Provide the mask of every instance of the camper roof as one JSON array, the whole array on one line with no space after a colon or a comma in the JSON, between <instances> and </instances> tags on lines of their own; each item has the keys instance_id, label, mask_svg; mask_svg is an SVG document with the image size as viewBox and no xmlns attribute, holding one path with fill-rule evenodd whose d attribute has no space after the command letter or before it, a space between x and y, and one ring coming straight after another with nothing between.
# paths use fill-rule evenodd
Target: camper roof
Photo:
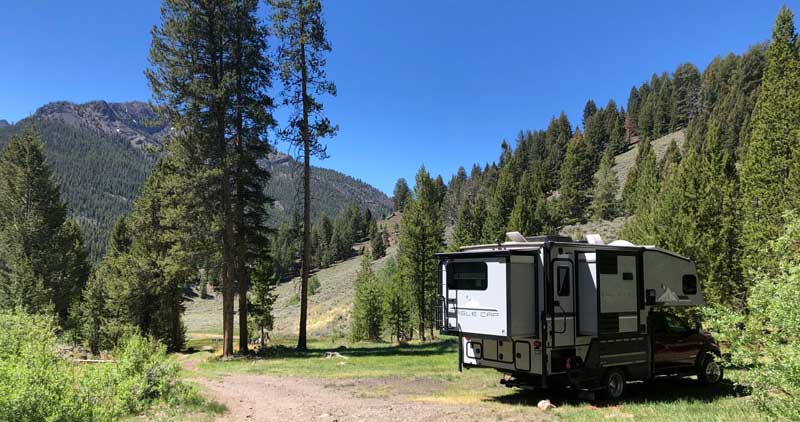
<instances>
[{"instance_id":1,"label":"camper roof","mask_svg":"<svg viewBox=\"0 0 800 422\"><path fill-rule=\"evenodd\" d=\"M465 246L460 248L458 253L473 252L495 252L500 253L508 251L537 250L546 243L573 244L587 245L588 244L605 249L616 249L623 248L661 252L679 258L689 261L690 259L686 257L665 249L660 248L653 245L636 245L630 242L623 240L617 240L607 244L603 243L599 235L593 234L586 234L587 239L578 241L565 236L556 235L536 236L532 236L526 237L518 232L511 232L506 234L509 241L500 243L490 244L482 244Z\"/></svg>"}]
</instances>

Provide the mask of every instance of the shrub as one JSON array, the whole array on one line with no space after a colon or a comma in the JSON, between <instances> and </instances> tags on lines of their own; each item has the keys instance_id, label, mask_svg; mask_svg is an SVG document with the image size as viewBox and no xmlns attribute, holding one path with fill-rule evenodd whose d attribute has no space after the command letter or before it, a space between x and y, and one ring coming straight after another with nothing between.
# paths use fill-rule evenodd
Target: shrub
<instances>
[{"instance_id":1,"label":"shrub","mask_svg":"<svg viewBox=\"0 0 800 422\"><path fill-rule=\"evenodd\" d=\"M309 296L315 295L319 290L321 286L321 283L317 275L310 277L308 284L308 292Z\"/></svg>"},{"instance_id":2,"label":"shrub","mask_svg":"<svg viewBox=\"0 0 800 422\"><path fill-rule=\"evenodd\" d=\"M114 363L82 366L58 356L53 321L45 317L16 312L0 312L0 420L29 421L117 420L127 415L140 413L156 403L165 403L171 405L195 405L202 401L198 393L180 381L178 364L166 355L165 347L155 340L137 335L127 335L113 353Z\"/></svg>"},{"instance_id":3,"label":"shrub","mask_svg":"<svg viewBox=\"0 0 800 422\"><path fill-rule=\"evenodd\" d=\"M711 330L717 333L721 341L730 345L730 363L739 366L751 366L753 370L747 371L748 381L752 384L757 404L766 412L779 419L800 420L800 309L797 304L800 293L800 220L794 213L787 213L784 217L786 222L785 233L770 244L764 257L774 261L777 270L760 270L751 275L755 281L749 292L746 313L734 313L727 309L712 309L706 312Z\"/></svg>"}]
</instances>

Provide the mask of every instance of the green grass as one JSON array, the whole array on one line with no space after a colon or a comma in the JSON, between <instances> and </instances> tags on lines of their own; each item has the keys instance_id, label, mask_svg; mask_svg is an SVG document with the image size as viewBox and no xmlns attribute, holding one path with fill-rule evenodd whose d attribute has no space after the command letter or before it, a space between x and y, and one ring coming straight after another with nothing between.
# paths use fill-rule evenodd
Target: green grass
<instances>
[{"instance_id":1,"label":"green grass","mask_svg":"<svg viewBox=\"0 0 800 422\"><path fill-rule=\"evenodd\" d=\"M457 343L450 339L431 343L415 343L404 346L370 343L360 343L343 347L329 340L311 340L308 353L298 353L291 348L291 342L287 339L270 348L264 356L223 361L207 353L197 354L192 358L203 360L197 366L198 373L212 377L236 373L333 379L384 380L380 388L371 388L363 394L389 396L435 403L460 404L467 406L489 406L501 416L510 414L541 415L535 405L542 399L549 399L559 407L551 413L563 421L587 421L615 419L697 421L764 420L742 388L729 381L715 387L704 387L693 378L665 378L646 383L630 383L625 397L619 404L597 401L590 403L571 393L560 393L549 391L524 391L502 387L498 383L501 373L488 369L472 369L459 373L457 367ZM347 358L325 358L326 351L337 351ZM735 381L741 377L741 372L729 371L725 378Z\"/></svg>"}]
</instances>

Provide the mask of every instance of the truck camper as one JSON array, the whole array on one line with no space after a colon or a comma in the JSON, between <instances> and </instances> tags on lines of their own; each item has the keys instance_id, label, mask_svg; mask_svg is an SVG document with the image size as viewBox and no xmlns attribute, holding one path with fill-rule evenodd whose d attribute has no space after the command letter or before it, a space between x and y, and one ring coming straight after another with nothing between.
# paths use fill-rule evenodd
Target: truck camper
<instances>
[{"instance_id":1,"label":"truck camper","mask_svg":"<svg viewBox=\"0 0 800 422\"><path fill-rule=\"evenodd\" d=\"M637 246L623 240L604 245L599 235L588 235L586 240L577 241L561 236L525 237L513 231L504 243L463 247L458 252L439 253L439 280L437 323L442 334L459 336L459 368L493 368L506 374L501 382L509 387L532 388L560 388L602 392L614 400L624 395L626 381L650 379L659 375L697 375L700 381L711 384L719 382L724 374L718 362L719 348L713 338L668 312L669 308L703 305L703 295L694 264L689 258L652 246Z\"/></svg>"}]
</instances>

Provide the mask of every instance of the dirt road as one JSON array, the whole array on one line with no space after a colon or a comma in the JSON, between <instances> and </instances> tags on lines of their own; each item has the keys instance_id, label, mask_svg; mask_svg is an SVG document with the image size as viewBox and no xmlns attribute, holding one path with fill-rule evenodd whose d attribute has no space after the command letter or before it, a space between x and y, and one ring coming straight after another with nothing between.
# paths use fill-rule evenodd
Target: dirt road
<instances>
[{"instance_id":1,"label":"dirt road","mask_svg":"<svg viewBox=\"0 0 800 422\"><path fill-rule=\"evenodd\" d=\"M228 412L217 419L221 421L313 421L327 422L338 421L402 421L505 420L548 420L550 416L534 408L520 413L518 409L510 412L479 404L463 405L428 403L420 400L419 395L425 393L425 384L416 389L413 380L329 380L308 378L231 374L215 380L205 379L195 379L211 397L227 406ZM381 391L393 391L391 395L382 394Z\"/></svg>"}]
</instances>

